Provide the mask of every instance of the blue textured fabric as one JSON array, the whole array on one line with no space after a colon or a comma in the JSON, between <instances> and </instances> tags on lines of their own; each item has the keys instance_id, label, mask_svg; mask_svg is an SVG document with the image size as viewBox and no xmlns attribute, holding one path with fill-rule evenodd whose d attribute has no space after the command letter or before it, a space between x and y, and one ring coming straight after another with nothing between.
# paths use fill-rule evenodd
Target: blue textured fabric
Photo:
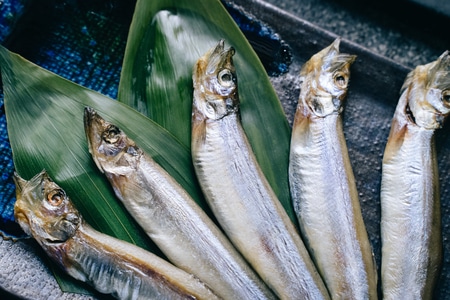
<instances>
[{"instance_id":1,"label":"blue textured fabric","mask_svg":"<svg viewBox=\"0 0 450 300\"><path fill-rule=\"evenodd\" d=\"M6 117L4 109L4 101L2 91L0 87L0 169L1 173L0 188L0 211L2 223L6 222L7 223L13 221L13 209L15 188L12 176L14 169L12 158L11 149L8 138L6 123ZM0 43L4 43L10 36L16 26L24 14L26 9L30 2L26 0L18 0L14 1L0 1Z\"/></svg>"},{"instance_id":2,"label":"blue textured fabric","mask_svg":"<svg viewBox=\"0 0 450 300\"><path fill-rule=\"evenodd\" d=\"M0 117L0 167L1 173L0 196L0 211L3 218L7 221L13 221L13 201L5 201L9 199L14 200L15 187L12 178L14 168L12 160L11 148L8 140L6 122L6 117L4 113L3 107L3 95L0 95L0 102L2 109Z\"/></svg>"},{"instance_id":3,"label":"blue textured fabric","mask_svg":"<svg viewBox=\"0 0 450 300\"><path fill-rule=\"evenodd\" d=\"M0 1L0 42L6 41L7 36L8 38L15 27L16 23L17 24L24 13L26 8L30 1L28 0L15 0L11 1Z\"/></svg>"}]
</instances>

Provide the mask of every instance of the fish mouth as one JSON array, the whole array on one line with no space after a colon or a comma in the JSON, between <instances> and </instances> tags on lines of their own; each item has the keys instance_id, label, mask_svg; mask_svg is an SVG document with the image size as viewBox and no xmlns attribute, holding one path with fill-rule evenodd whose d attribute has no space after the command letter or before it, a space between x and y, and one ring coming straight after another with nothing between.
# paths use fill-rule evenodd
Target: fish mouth
<instances>
[{"instance_id":1,"label":"fish mouth","mask_svg":"<svg viewBox=\"0 0 450 300\"><path fill-rule=\"evenodd\" d=\"M194 77L193 75L194 82L200 82L205 75L209 75L213 74L218 73L218 71L224 68L227 68L231 70L235 70L234 69L232 58L235 53L235 49L232 47L225 49L225 43L222 38L215 47L211 49L200 58L198 60L195 67Z\"/></svg>"},{"instance_id":2,"label":"fish mouth","mask_svg":"<svg viewBox=\"0 0 450 300\"><path fill-rule=\"evenodd\" d=\"M207 73L214 73L219 69L226 68L230 68L233 66L232 59L235 53L235 50L232 46L225 50L225 44L224 39L221 39L216 46L209 55Z\"/></svg>"},{"instance_id":3,"label":"fish mouth","mask_svg":"<svg viewBox=\"0 0 450 300\"><path fill-rule=\"evenodd\" d=\"M14 205L14 217L16 221L20 226L25 233L30 236L32 235L31 226L30 227L31 221L27 213L31 211L30 206L32 204L25 200L22 194L29 185L34 185L42 181L43 176L47 173L43 170L32 178L32 179L28 181L23 178L15 171L13 178L16 188L16 201Z\"/></svg>"},{"instance_id":4,"label":"fish mouth","mask_svg":"<svg viewBox=\"0 0 450 300\"><path fill-rule=\"evenodd\" d=\"M96 140L96 136L100 136L98 132L98 128L99 124L98 123L99 119L103 120L93 108L86 106L84 110L84 128L88 145L88 149L98 169L104 174L104 170L100 162L97 157L98 152L95 150L99 145L95 145Z\"/></svg>"},{"instance_id":5,"label":"fish mouth","mask_svg":"<svg viewBox=\"0 0 450 300\"><path fill-rule=\"evenodd\" d=\"M45 241L47 244L56 245L62 244L66 242L65 241L57 240L45 239Z\"/></svg>"},{"instance_id":6,"label":"fish mouth","mask_svg":"<svg viewBox=\"0 0 450 300\"><path fill-rule=\"evenodd\" d=\"M342 69L347 65L352 65L358 56L350 54L345 53L341 53L339 48L340 46L341 39L339 36L331 45L319 52L322 56L322 68L326 69L328 72L332 73L337 70Z\"/></svg>"},{"instance_id":7,"label":"fish mouth","mask_svg":"<svg viewBox=\"0 0 450 300\"><path fill-rule=\"evenodd\" d=\"M92 152L92 143L90 138L91 134L91 130L94 118L95 114L96 116L96 112L93 108L89 107L85 107L84 112L84 129L86 134L89 150L91 154Z\"/></svg>"},{"instance_id":8,"label":"fish mouth","mask_svg":"<svg viewBox=\"0 0 450 300\"><path fill-rule=\"evenodd\" d=\"M29 236L32 236L32 234L30 226L30 222L27 216L23 211L23 210L15 205L14 208L14 217L16 221L20 226L25 233Z\"/></svg>"}]
</instances>

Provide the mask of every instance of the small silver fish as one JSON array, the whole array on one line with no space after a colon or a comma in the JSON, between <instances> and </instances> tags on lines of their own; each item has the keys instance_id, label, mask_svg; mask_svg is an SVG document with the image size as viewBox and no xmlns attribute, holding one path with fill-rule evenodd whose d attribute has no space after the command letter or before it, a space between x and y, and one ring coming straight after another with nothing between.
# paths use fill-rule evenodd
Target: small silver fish
<instances>
[{"instance_id":1,"label":"small silver fish","mask_svg":"<svg viewBox=\"0 0 450 300\"><path fill-rule=\"evenodd\" d=\"M382 167L381 198L381 221L382 263L381 270L383 299L431 299L439 273L442 255L441 219L438 174L434 136L435 130L441 127L450 110L450 55L446 51L434 62L419 66L409 73L402 88L400 98L392 121L391 130L385 150Z\"/></svg>"},{"instance_id":2,"label":"small silver fish","mask_svg":"<svg viewBox=\"0 0 450 300\"><path fill-rule=\"evenodd\" d=\"M34 237L50 258L60 267L73 277L94 286L99 292L112 295L119 299L219 299L207 286L191 274L185 272L153 254L136 246L96 231L85 222L62 188L52 181L46 172L43 171L28 181L15 174L15 179L17 194L17 200L14 208L15 218L25 232Z\"/></svg>"},{"instance_id":3,"label":"small silver fish","mask_svg":"<svg viewBox=\"0 0 450 300\"><path fill-rule=\"evenodd\" d=\"M86 108L84 117L86 134L88 139L89 150L98 167L107 177L112 185L117 196L137 222L173 264L186 271L193 274L203 281L221 297L228 299L274 299L273 294L245 261L226 237L180 185L160 166L149 156L142 151L125 133L116 126L106 121L91 108Z\"/></svg>"},{"instance_id":4,"label":"small silver fish","mask_svg":"<svg viewBox=\"0 0 450 300\"><path fill-rule=\"evenodd\" d=\"M357 56L339 53L339 37L332 44L316 54L302 67L300 74L301 90L293 126L290 154L289 173L290 188L293 204L305 242L321 275L333 299L377 299L377 274L371 247L363 220L354 177L343 132L341 116L342 105L347 93L351 65Z\"/></svg>"},{"instance_id":5,"label":"small silver fish","mask_svg":"<svg viewBox=\"0 0 450 300\"><path fill-rule=\"evenodd\" d=\"M223 40L197 61L193 71L194 93L192 123L192 154L195 170L204 194L218 221L233 243L280 299L329 299L328 293L308 254L296 229L268 183L257 162L240 122L237 79L232 57L235 52L233 48L225 49Z\"/></svg>"}]
</instances>

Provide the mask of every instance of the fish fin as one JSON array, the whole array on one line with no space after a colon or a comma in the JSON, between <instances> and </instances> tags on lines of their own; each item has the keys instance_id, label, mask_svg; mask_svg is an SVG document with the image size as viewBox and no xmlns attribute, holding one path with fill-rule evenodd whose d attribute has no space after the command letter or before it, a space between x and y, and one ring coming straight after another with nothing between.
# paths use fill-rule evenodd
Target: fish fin
<instances>
[{"instance_id":1,"label":"fish fin","mask_svg":"<svg viewBox=\"0 0 450 300\"><path fill-rule=\"evenodd\" d=\"M14 172L13 177L14 182L19 193L20 192L21 192L28 181L24 179L16 172Z\"/></svg>"}]
</instances>

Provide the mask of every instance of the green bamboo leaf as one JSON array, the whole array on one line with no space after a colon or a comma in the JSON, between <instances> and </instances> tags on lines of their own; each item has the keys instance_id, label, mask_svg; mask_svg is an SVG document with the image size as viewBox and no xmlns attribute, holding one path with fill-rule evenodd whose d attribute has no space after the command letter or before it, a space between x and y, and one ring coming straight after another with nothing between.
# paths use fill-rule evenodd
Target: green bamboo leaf
<instances>
[{"instance_id":1,"label":"green bamboo leaf","mask_svg":"<svg viewBox=\"0 0 450 300\"><path fill-rule=\"evenodd\" d=\"M232 46L237 50L234 59L238 77L241 106L242 123L260 165L278 197L293 221L295 220L291 204L288 183L288 161L290 137L290 129L284 112L266 73L259 59L238 27L218 0L168 0L152 1L138 0L128 38L119 88L119 101L127 104L148 116L172 133L186 147L190 148L192 91L192 70L196 60L223 38L228 46Z\"/></svg>"},{"instance_id":2,"label":"green bamboo leaf","mask_svg":"<svg viewBox=\"0 0 450 300\"><path fill-rule=\"evenodd\" d=\"M84 106L90 106L97 110L104 118L120 126L144 151L148 153L172 175L193 197L198 203L202 203L202 196L193 180L194 172L191 165L189 151L165 130L146 117L125 105L100 94L82 87L37 66L0 46L0 61L9 138L12 147L15 170L27 180L45 168L53 179L66 190L88 223L100 231L152 251L157 251L156 247L134 221L117 199L104 175L99 172L88 151L83 122Z\"/></svg>"}]
</instances>

